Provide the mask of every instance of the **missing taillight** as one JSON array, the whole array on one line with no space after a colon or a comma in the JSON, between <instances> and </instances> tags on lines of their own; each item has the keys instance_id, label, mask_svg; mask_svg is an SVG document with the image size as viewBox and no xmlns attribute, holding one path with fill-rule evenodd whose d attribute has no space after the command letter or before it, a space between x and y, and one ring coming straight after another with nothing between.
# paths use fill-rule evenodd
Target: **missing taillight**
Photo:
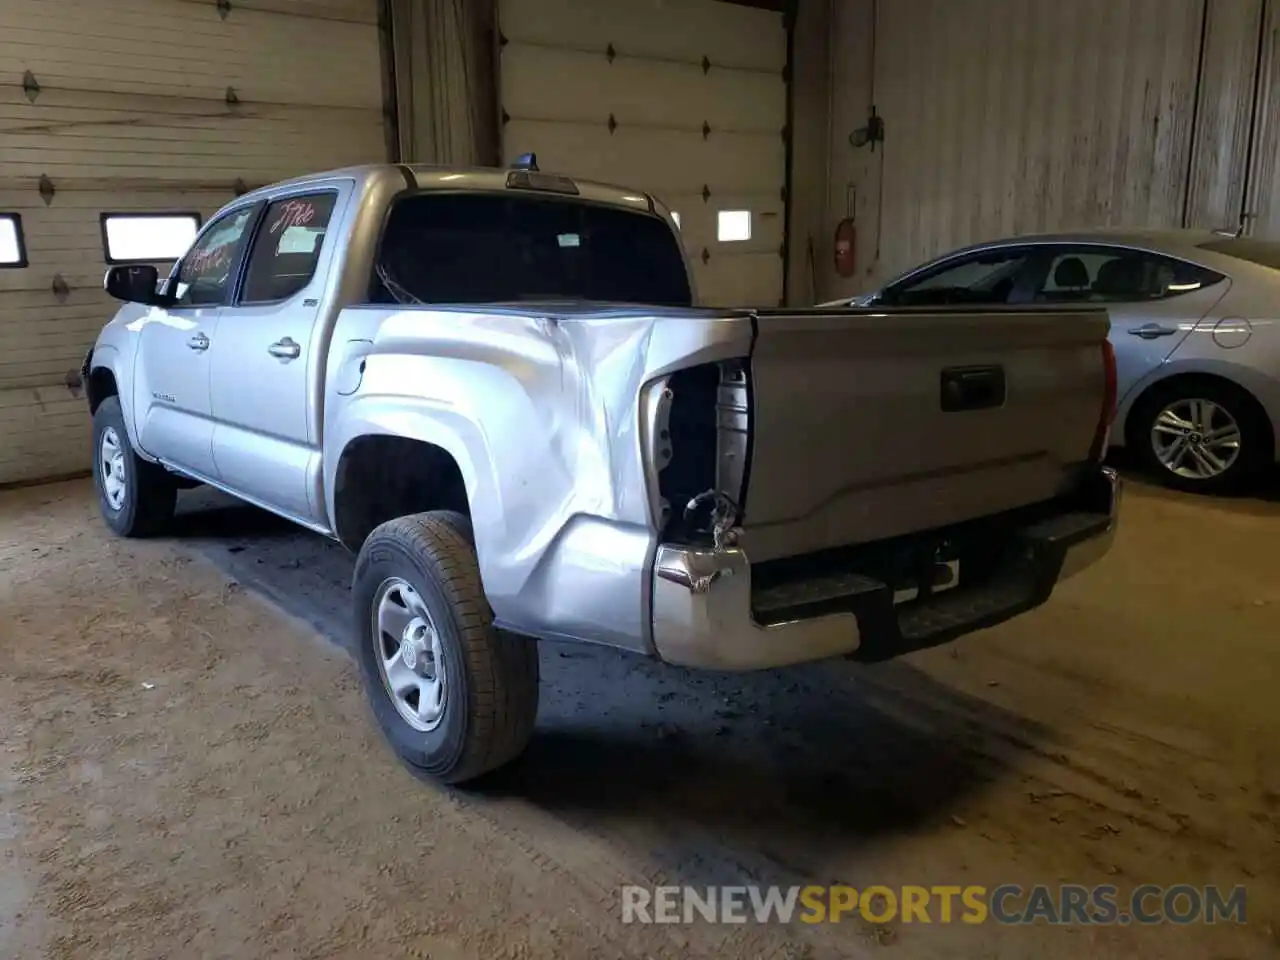
<instances>
[{"instance_id":1,"label":"missing taillight","mask_svg":"<svg viewBox=\"0 0 1280 960\"><path fill-rule=\"evenodd\" d=\"M701 366L674 373L667 386L671 393L666 415L665 462L659 475L659 493L665 506L662 536L668 542L713 545L717 542L716 530L738 522L748 451L748 386L746 369L735 361Z\"/></svg>"}]
</instances>

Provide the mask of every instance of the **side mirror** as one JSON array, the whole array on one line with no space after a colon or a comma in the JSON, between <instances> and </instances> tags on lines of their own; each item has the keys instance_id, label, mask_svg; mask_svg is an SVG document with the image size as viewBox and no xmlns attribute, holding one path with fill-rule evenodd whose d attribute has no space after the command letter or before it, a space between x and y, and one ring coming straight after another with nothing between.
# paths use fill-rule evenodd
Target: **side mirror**
<instances>
[{"instance_id":1,"label":"side mirror","mask_svg":"<svg viewBox=\"0 0 1280 960\"><path fill-rule=\"evenodd\" d=\"M104 282L105 291L114 298L127 302L149 305L162 305L163 298L158 294L157 288L159 277L157 268L149 264L113 266L107 271Z\"/></svg>"}]
</instances>

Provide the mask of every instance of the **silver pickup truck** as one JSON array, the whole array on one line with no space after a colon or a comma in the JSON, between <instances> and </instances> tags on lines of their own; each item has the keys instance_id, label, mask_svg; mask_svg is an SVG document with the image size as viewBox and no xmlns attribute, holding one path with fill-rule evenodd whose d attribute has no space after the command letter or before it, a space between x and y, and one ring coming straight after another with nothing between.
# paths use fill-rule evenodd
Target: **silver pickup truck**
<instances>
[{"instance_id":1,"label":"silver pickup truck","mask_svg":"<svg viewBox=\"0 0 1280 960\"><path fill-rule=\"evenodd\" d=\"M721 670L765 669L839 655L874 662L955 638L1041 605L1057 582L1101 557L1115 532L1119 481L1101 462L1116 398L1106 313L1074 310L752 310L696 308L690 272L671 213L647 194L542 173L530 162L510 171L383 165L341 170L274 185L239 197L213 217L163 283L152 265L113 266L105 287L125 304L101 333L83 368L93 423L94 475L106 524L125 537L160 533L173 514L178 488L207 483L339 541L358 555L353 586L357 654L374 714L399 756L428 775L456 783L511 761L530 739L538 703L537 638L606 644L680 665Z\"/></svg>"}]
</instances>

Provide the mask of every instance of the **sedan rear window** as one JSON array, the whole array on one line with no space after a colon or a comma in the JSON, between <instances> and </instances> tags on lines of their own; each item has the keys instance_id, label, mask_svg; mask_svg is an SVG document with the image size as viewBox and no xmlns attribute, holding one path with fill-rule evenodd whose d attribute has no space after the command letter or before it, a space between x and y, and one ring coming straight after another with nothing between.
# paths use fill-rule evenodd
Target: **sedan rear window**
<instances>
[{"instance_id":1,"label":"sedan rear window","mask_svg":"<svg viewBox=\"0 0 1280 960\"><path fill-rule=\"evenodd\" d=\"M453 194L424 192L403 197L394 204L381 241L371 296L376 303L499 303L526 300L576 300L690 306L691 293L680 244L664 219L649 214L576 201L523 194Z\"/></svg>"},{"instance_id":2,"label":"sedan rear window","mask_svg":"<svg viewBox=\"0 0 1280 960\"><path fill-rule=\"evenodd\" d=\"M1280 269L1280 243L1249 238L1223 238L1197 244L1200 249L1246 261L1272 269Z\"/></svg>"}]
</instances>

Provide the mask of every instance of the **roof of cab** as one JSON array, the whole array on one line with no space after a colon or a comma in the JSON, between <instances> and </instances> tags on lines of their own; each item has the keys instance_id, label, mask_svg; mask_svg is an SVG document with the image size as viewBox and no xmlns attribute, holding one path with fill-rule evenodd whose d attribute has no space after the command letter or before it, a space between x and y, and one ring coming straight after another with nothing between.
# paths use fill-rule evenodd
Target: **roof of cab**
<instances>
[{"instance_id":1,"label":"roof of cab","mask_svg":"<svg viewBox=\"0 0 1280 960\"><path fill-rule=\"evenodd\" d=\"M455 167L421 164L401 164L383 163L347 167L305 175L270 184L251 192L245 196L274 193L284 187L299 186L337 179L351 179L361 186L376 178L393 178L400 181L413 180L418 190L468 190L482 192L502 192L508 190L509 169L474 167ZM620 186L569 177L577 188L580 199L647 212L655 212L655 201L644 192ZM544 174L555 175L547 171L537 171Z\"/></svg>"}]
</instances>

